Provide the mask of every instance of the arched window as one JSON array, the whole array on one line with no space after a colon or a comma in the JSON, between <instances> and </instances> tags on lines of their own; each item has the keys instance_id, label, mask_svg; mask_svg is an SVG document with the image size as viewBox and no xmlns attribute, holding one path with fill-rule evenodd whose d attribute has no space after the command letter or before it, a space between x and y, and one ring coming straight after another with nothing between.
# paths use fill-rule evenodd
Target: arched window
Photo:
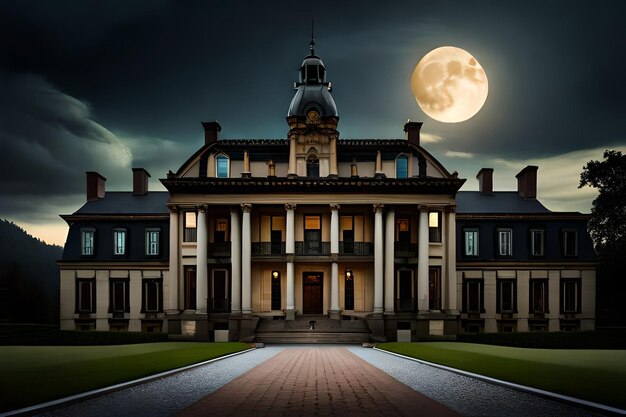
<instances>
[{"instance_id":1,"label":"arched window","mask_svg":"<svg viewBox=\"0 0 626 417\"><path fill-rule=\"evenodd\" d=\"M397 157L396 162L396 178L400 179L403 178L408 178L408 157L405 155L401 155Z\"/></svg>"},{"instance_id":2,"label":"arched window","mask_svg":"<svg viewBox=\"0 0 626 417\"><path fill-rule=\"evenodd\" d=\"M229 176L229 159L227 155L223 154L220 154L215 157L216 167L216 177L221 178L228 178Z\"/></svg>"},{"instance_id":3,"label":"arched window","mask_svg":"<svg viewBox=\"0 0 626 417\"><path fill-rule=\"evenodd\" d=\"M310 155L307 160L307 177L319 177L319 161L316 155Z\"/></svg>"}]
</instances>

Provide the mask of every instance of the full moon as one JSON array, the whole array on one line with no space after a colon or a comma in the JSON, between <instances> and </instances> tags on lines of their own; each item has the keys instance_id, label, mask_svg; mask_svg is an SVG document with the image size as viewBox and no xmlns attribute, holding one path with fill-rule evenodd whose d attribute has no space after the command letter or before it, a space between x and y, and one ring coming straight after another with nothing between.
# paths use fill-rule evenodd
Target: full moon
<instances>
[{"instance_id":1,"label":"full moon","mask_svg":"<svg viewBox=\"0 0 626 417\"><path fill-rule=\"evenodd\" d=\"M445 46L434 49L423 57L416 66L411 77L411 89L421 110L432 118L441 122L452 123L462 122L471 118L481 109L485 102L488 94L488 81L485 71L475 58L465 50L450 46Z\"/></svg>"}]
</instances>

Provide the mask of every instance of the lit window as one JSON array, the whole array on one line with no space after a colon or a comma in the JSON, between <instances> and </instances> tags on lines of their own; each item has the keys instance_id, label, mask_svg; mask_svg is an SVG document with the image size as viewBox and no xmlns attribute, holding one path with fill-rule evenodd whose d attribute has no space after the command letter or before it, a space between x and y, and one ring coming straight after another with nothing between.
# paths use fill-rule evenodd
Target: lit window
<instances>
[{"instance_id":1,"label":"lit window","mask_svg":"<svg viewBox=\"0 0 626 417\"><path fill-rule=\"evenodd\" d=\"M544 256L544 239L545 233L543 229L531 229L530 234L531 232L531 256Z\"/></svg>"},{"instance_id":2,"label":"lit window","mask_svg":"<svg viewBox=\"0 0 626 417\"><path fill-rule=\"evenodd\" d=\"M221 155L216 156L215 161L216 159L216 177L221 178L228 178L229 176L229 160L227 156L223 154L219 154Z\"/></svg>"},{"instance_id":3,"label":"lit window","mask_svg":"<svg viewBox=\"0 0 626 417\"><path fill-rule=\"evenodd\" d=\"M114 255L122 255L126 254L126 229L114 229L113 233L114 247Z\"/></svg>"},{"instance_id":4,"label":"lit window","mask_svg":"<svg viewBox=\"0 0 626 417\"><path fill-rule=\"evenodd\" d=\"M479 234L478 230L474 229L467 229L464 231L465 241L465 253L464 251L465 256L478 256L479 238Z\"/></svg>"},{"instance_id":5,"label":"lit window","mask_svg":"<svg viewBox=\"0 0 626 417\"><path fill-rule=\"evenodd\" d=\"M396 178L401 179L407 178L408 176L408 157L405 155L400 155L396 160Z\"/></svg>"},{"instance_id":6,"label":"lit window","mask_svg":"<svg viewBox=\"0 0 626 417\"><path fill-rule=\"evenodd\" d=\"M512 229L497 229L498 241L498 254L501 256L512 256Z\"/></svg>"},{"instance_id":7,"label":"lit window","mask_svg":"<svg viewBox=\"0 0 626 417\"><path fill-rule=\"evenodd\" d=\"M195 211L186 211L184 219L184 237L183 235L184 242L196 242L197 238L197 233L196 218L197 216Z\"/></svg>"},{"instance_id":8,"label":"lit window","mask_svg":"<svg viewBox=\"0 0 626 417\"><path fill-rule=\"evenodd\" d=\"M159 239L160 231L155 229L147 229L146 232L146 255L154 256L155 255L159 255Z\"/></svg>"},{"instance_id":9,"label":"lit window","mask_svg":"<svg viewBox=\"0 0 626 417\"><path fill-rule=\"evenodd\" d=\"M429 242L441 242L441 212L437 211L429 212Z\"/></svg>"},{"instance_id":10,"label":"lit window","mask_svg":"<svg viewBox=\"0 0 626 417\"><path fill-rule=\"evenodd\" d=\"M81 232L81 255L94 255L94 243L95 229L82 229Z\"/></svg>"},{"instance_id":11,"label":"lit window","mask_svg":"<svg viewBox=\"0 0 626 417\"><path fill-rule=\"evenodd\" d=\"M563 248L565 256L577 256L577 234L576 230L563 230Z\"/></svg>"}]
</instances>

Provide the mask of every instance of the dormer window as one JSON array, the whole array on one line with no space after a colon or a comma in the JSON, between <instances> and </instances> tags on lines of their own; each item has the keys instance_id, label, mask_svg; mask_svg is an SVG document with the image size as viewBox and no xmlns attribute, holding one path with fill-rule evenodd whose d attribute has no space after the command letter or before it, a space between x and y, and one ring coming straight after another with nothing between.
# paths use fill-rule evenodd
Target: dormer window
<instances>
[{"instance_id":1,"label":"dormer window","mask_svg":"<svg viewBox=\"0 0 626 417\"><path fill-rule=\"evenodd\" d=\"M220 154L215 157L216 167L216 178L229 178L229 159L227 155L223 154Z\"/></svg>"},{"instance_id":2,"label":"dormer window","mask_svg":"<svg viewBox=\"0 0 626 417\"><path fill-rule=\"evenodd\" d=\"M319 82L318 66L316 65L307 65L306 68L307 73L307 77L306 79L307 83L315 83Z\"/></svg>"},{"instance_id":3,"label":"dormer window","mask_svg":"<svg viewBox=\"0 0 626 417\"><path fill-rule=\"evenodd\" d=\"M316 155L310 155L307 160L307 177L319 177L319 161Z\"/></svg>"},{"instance_id":4,"label":"dormer window","mask_svg":"<svg viewBox=\"0 0 626 417\"><path fill-rule=\"evenodd\" d=\"M405 155L401 155L397 157L396 162L396 178L401 179L408 178L408 157Z\"/></svg>"}]
</instances>

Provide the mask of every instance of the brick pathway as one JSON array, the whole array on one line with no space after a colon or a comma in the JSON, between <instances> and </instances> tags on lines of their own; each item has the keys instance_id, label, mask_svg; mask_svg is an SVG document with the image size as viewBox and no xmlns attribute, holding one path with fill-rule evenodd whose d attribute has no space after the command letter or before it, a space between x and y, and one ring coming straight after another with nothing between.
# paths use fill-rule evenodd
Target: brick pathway
<instances>
[{"instance_id":1,"label":"brick pathway","mask_svg":"<svg viewBox=\"0 0 626 417\"><path fill-rule=\"evenodd\" d=\"M178 417L213 416L361 416L365 415L388 416L459 416L456 412L415 391L343 348L291 348L287 349L178 413Z\"/></svg>"}]
</instances>

